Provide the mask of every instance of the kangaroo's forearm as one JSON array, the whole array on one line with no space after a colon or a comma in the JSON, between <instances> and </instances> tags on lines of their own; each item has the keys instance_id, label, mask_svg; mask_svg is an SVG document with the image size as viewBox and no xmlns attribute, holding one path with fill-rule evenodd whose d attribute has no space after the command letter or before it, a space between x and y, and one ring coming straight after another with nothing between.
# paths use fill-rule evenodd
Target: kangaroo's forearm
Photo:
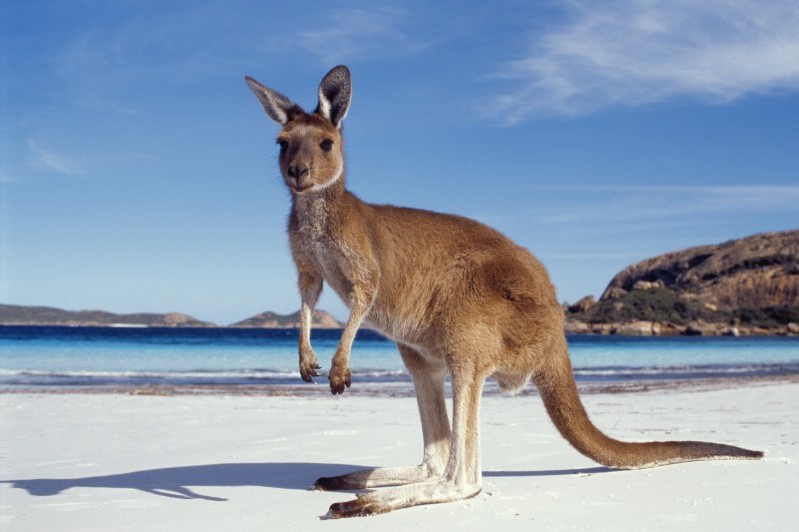
<instances>
[{"instance_id":1,"label":"kangaroo's forearm","mask_svg":"<svg viewBox=\"0 0 799 532\"><path fill-rule=\"evenodd\" d=\"M339 345L332 360L329 376L331 390L332 394L342 394L345 388L351 386L351 372L349 368L349 358L353 343L359 327L374 303L378 285L377 281L378 276L375 270L365 276L360 284L354 284L349 298L350 302L350 313L340 340Z\"/></svg>"},{"instance_id":2,"label":"kangaroo's forearm","mask_svg":"<svg viewBox=\"0 0 799 532\"><path fill-rule=\"evenodd\" d=\"M322 277L305 272L301 272L299 276L299 285L302 301L300 315L299 361L301 378L307 382L312 382L312 378L318 376L317 369L321 368L311 346L310 337L312 326L313 311L322 288Z\"/></svg>"}]
</instances>

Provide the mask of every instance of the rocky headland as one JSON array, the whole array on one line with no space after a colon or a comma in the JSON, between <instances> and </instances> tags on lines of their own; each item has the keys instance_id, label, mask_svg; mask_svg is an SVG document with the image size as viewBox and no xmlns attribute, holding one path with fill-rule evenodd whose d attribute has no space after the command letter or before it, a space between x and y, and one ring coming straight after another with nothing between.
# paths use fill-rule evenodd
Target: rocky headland
<instances>
[{"instance_id":1,"label":"rocky headland","mask_svg":"<svg viewBox=\"0 0 799 532\"><path fill-rule=\"evenodd\" d=\"M651 258L627 267L613 278L598 301L589 296L572 305L564 304L567 317L567 330L572 333L645 335L799 335L799 230L760 234L715 245L700 246Z\"/></svg>"}]
</instances>

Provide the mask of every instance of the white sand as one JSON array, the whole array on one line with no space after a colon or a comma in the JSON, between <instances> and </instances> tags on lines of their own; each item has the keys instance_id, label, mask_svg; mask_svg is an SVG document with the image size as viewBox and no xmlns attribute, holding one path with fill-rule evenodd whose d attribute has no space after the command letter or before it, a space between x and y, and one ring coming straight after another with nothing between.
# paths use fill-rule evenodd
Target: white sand
<instances>
[{"instance_id":1,"label":"white sand","mask_svg":"<svg viewBox=\"0 0 799 532\"><path fill-rule=\"evenodd\" d=\"M171 530L417 530L608 530L794 530L799 519L799 384L773 384L732 389L589 395L583 398L596 423L609 434L624 439L704 439L766 450L766 460L698 462L637 471L607 471L577 453L555 432L537 397L486 397L483 409L484 491L473 500L407 509L375 517L333 521L320 519L331 503L351 498L352 494L306 491L315 478L342 473L360 466L414 464L421 458L421 436L414 398L314 395L306 397L172 396L8 394L0 396L0 529L19 531L70 530Z\"/></svg>"}]
</instances>

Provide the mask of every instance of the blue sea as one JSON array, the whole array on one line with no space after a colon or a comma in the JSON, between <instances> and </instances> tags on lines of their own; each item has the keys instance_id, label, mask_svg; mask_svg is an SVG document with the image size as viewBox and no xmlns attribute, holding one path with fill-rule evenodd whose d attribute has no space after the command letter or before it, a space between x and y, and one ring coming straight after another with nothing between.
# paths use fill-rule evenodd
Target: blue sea
<instances>
[{"instance_id":1,"label":"blue sea","mask_svg":"<svg viewBox=\"0 0 799 532\"><path fill-rule=\"evenodd\" d=\"M0 388L130 387L157 386L252 386L271 387L302 384L297 367L297 330L64 327L34 327L0 326ZM775 337L720 338L686 337L649 338L612 336L571 336L568 340L577 382L662 381L730 377L772 376L799 374L799 338ZM351 356L353 383L410 383L394 344L372 331L359 331ZM341 332L337 330L314 330L312 341L323 371L328 367Z\"/></svg>"}]
</instances>

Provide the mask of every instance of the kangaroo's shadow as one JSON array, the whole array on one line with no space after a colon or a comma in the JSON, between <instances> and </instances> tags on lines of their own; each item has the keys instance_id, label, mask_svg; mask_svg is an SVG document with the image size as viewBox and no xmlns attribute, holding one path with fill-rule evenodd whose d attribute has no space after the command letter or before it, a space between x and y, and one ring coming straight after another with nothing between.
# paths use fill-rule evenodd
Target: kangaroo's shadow
<instances>
[{"instance_id":1,"label":"kangaroo's shadow","mask_svg":"<svg viewBox=\"0 0 799 532\"><path fill-rule=\"evenodd\" d=\"M181 499L202 499L212 501L224 501L228 499L204 495L194 491L189 487L231 487L254 486L307 490L322 474L330 476L340 475L364 467L343 464L293 463L227 463L155 469L118 474L80 478L8 480L0 481L26 491L33 496L53 496L73 488L101 488L132 489L166 497Z\"/></svg>"},{"instance_id":2,"label":"kangaroo's shadow","mask_svg":"<svg viewBox=\"0 0 799 532\"><path fill-rule=\"evenodd\" d=\"M200 499L212 501L226 501L227 499L205 495L193 491L190 487L231 487L254 486L301 490L309 489L312 483L321 476L336 476L364 468L356 465L305 463L227 463L155 469L110 475L77 478L8 480L0 481L15 488L23 489L33 496L54 496L73 488L133 489L161 496L179 499ZM608 468L598 468L531 471L486 471L484 477L546 476L601 473L614 471Z\"/></svg>"}]
</instances>

